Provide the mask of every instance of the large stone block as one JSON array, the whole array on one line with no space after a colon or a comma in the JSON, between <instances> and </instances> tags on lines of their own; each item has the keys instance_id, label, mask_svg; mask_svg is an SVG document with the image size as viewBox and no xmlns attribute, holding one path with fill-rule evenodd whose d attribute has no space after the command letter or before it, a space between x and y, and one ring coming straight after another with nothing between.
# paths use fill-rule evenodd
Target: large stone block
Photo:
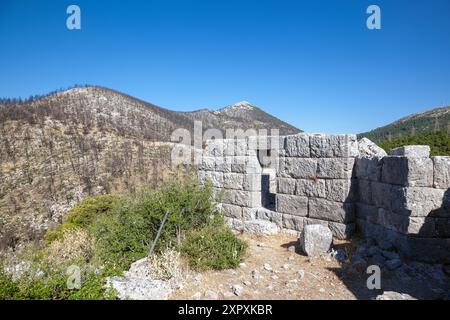
<instances>
[{"instance_id":1,"label":"large stone block","mask_svg":"<svg viewBox=\"0 0 450 320\"><path fill-rule=\"evenodd\" d=\"M232 171L231 168L234 158L229 156L219 156L215 158L215 171L228 173Z\"/></svg>"},{"instance_id":2,"label":"large stone block","mask_svg":"<svg viewBox=\"0 0 450 320\"><path fill-rule=\"evenodd\" d=\"M243 189L244 179L244 174L238 173L224 173L223 176L224 180L223 183L223 187L227 189L232 189L241 190Z\"/></svg>"},{"instance_id":3,"label":"large stone block","mask_svg":"<svg viewBox=\"0 0 450 320\"><path fill-rule=\"evenodd\" d=\"M223 174L222 172L204 171L204 179L211 182L213 187L219 188L223 187Z\"/></svg>"},{"instance_id":4,"label":"large stone block","mask_svg":"<svg viewBox=\"0 0 450 320\"><path fill-rule=\"evenodd\" d=\"M356 159L355 167L356 177L359 179L365 179L373 181L380 181L381 179L382 157L362 157Z\"/></svg>"},{"instance_id":5,"label":"large stone block","mask_svg":"<svg viewBox=\"0 0 450 320\"><path fill-rule=\"evenodd\" d=\"M236 219L242 219L242 207L234 205L226 204L222 204L222 212L224 216Z\"/></svg>"},{"instance_id":6,"label":"large stone block","mask_svg":"<svg viewBox=\"0 0 450 320\"><path fill-rule=\"evenodd\" d=\"M442 157L438 156L440 157L433 157L432 159L434 166L434 188L449 189L450 187L450 157Z\"/></svg>"},{"instance_id":7,"label":"large stone block","mask_svg":"<svg viewBox=\"0 0 450 320\"><path fill-rule=\"evenodd\" d=\"M356 218L360 220L366 220L373 221L376 219L378 212L378 208L375 206L369 205L362 203L359 202L355 203Z\"/></svg>"},{"instance_id":8,"label":"large stone block","mask_svg":"<svg viewBox=\"0 0 450 320\"><path fill-rule=\"evenodd\" d=\"M357 179L358 189L358 201L368 204L373 204L372 197L372 190L371 183L373 183L369 180L359 179Z\"/></svg>"},{"instance_id":9,"label":"large stone block","mask_svg":"<svg viewBox=\"0 0 450 320\"><path fill-rule=\"evenodd\" d=\"M239 157L241 156L237 156L233 158L233 161L231 165L231 170L232 172L243 173L261 173L262 169L256 156L247 156Z\"/></svg>"},{"instance_id":10,"label":"large stone block","mask_svg":"<svg viewBox=\"0 0 450 320\"><path fill-rule=\"evenodd\" d=\"M305 158L310 157L310 143L308 134L300 134L296 135L285 136L284 145L285 155L289 157L303 157Z\"/></svg>"},{"instance_id":11,"label":"large stone block","mask_svg":"<svg viewBox=\"0 0 450 320\"><path fill-rule=\"evenodd\" d=\"M416 217L411 217L398 214L380 208L377 215L375 220L369 222L375 223L384 227L391 230L395 231L399 233L406 234L413 236L426 237L432 237L436 236L435 226L435 222L434 218Z\"/></svg>"},{"instance_id":12,"label":"large stone block","mask_svg":"<svg viewBox=\"0 0 450 320\"><path fill-rule=\"evenodd\" d=\"M296 179L288 178L277 178L277 193L286 194L295 194L297 180Z\"/></svg>"},{"instance_id":13,"label":"large stone block","mask_svg":"<svg viewBox=\"0 0 450 320\"><path fill-rule=\"evenodd\" d=\"M198 170L211 171L215 171L215 157L211 157L203 156L199 162Z\"/></svg>"},{"instance_id":14,"label":"large stone block","mask_svg":"<svg viewBox=\"0 0 450 320\"><path fill-rule=\"evenodd\" d=\"M352 175L354 163L354 158L319 158L317 166L317 178L338 179L351 179Z\"/></svg>"},{"instance_id":15,"label":"large stone block","mask_svg":"<svg viewBox=\"0 0 450 320\"><path fill-rule=\"evenodd\" d=\"M296 194L301 196L314 197L325 198L326 196L326 181L323 179L301 179L297 180L296 190Z\"/></svg>"},{"instance_id":16,"label":"large stone block","mask_svg":"<svg viewBox=\"0 0 450 320\"><path fill-rule=\"evenodd\" d=\"M427 145L407 145L409 146L404 146L392 149L390 153L393 156L418 157L421 158L428 158L430 155L430 147Z\"/></svg>"},{"instance_id":17,"label":"large stone block","mask_svg":"<svg viewBox=\"0 0 450 320\"><path fill-rule=\"evenodd\" d=\"M412 186L410 187L418 186L431 187L433 184L433 161L429 158L413 158L393 156L383 157L382 176L382 182L405 186Z\"/></svg>"},{"instance_id":18,"label":"large stone block","mask_svg":"<svg viewBox=\"0 0 450 320\"><path fill-rule=\"evenodd\" d=\"M234 200L234 204L245 207L255 208L261 206L261 192L257 192L245 191L236 190L237 191L234 191L235 195Z\"/></svg>"},{"instance_id":19,"label":"large stone block","mask_svg":"<svg viewBox=\"0 0 450 320\"><path fill-rule=\"evenodd\" d=\"M387 155L386 151L367 138L364 137L358 141L358 145L359 155L361 157L366 157L364 156L371 157L382 157L387 156Z\"/></svg>"},{"instance_id":20,"label":"large stone block","mask_svg":"<svg viewBox=\"0 0 450 320\"><path fill-rule=\"evenodd\" d=\"M353 203L344 203L332 201L324 199L316 198L309 198L309 213L308 217L318 219L337 222L346 223L353 222L355 217L354 212L354 207Z\"/></svg>"},{"instance_id":21,"label":"large stone block","mask_svg":"<svg viewBox=\"0 0 450 320\"><path fill-rule=\"evenodd\" d=\"M404 209L401 204L399 205L398 203L403 203L402 200L404 196L403 193L402 187L385 183L375 182L371 182L372 199L372 203L377 206L383 208L387 210L392 210L397 207L399 211Z\"/></svg>"},{"instance_id":22,"label":"large stone block","mask_svg":"<svg viewBox=\"0 0 450 320\"><path fill-rule=\"evenodd\" d=\"M311 157L324 158L331 158L335 157L344 158L355 157L359 155L358 146L356 135L311 135L310 139Z\"/></svg>"},{"instance_id":23,"label":"large stone block","mask_svg":"<svg viewBox=\"0 0 450 320\"><path fill-rule=\"evenodd\" d=\"M356 187L357 180L349 179L332 179L330 180L326 180L326 194L325 198L329 200L340 202L351 202L355 200L355 193L357 188Z\"/></svg>"},{"instance_id":24,"label":"large stone block","mask_svg":"<svg viewBox=\"0 0 450 320\"><path fill-rule=\"evenodd\" d=\"M288 214L284 214L282 215L282 219L283 227L286 229L300 231L302 231L304 226L305 219L306 218Z\"/></svg>"},{"instance_id":25,"label":"large stone block","mask_svg":"<svg viewBox=\"0 0 450 320\"><path fill-rule=\"evenodd\" d=\"M255 173L249 173L243 175L243 189L247 191L261 191L261 174Z\"/></svg>"},{"instance_id":26,"label":"large stone block","mask_svg":"<svg viewBox=\"0 0 450 320\"><path fill-rule=\"evenodd\" d=\"M290 195L276 194L276 212L287 213L292 215L301 216L306 216L308 213L308 198L300 196Z\"/></svg>"},{"instance_id":27,"label":"large stone block","mask_svg":"<svg viewBox=\"0 0 450 320\"><path fill-rule=\"evenodd\" d=\"M332 233L335 238L340 239L349 239L354 232L356 228L356 224L354 223L345 224L341 223L333 222L329 221L331 222L328 222L328 226Z\"/></svg>"},{"instance_id":28,"label":"large stone block","mask_svg":"<svg viewBox=\"0 0 450 320\"><path fill-rule=\"evenodd\" d=\"M300 245L303 251L309 256L313 256L325 253L329 251L332 241L332 233L329 228L321 225L305 225L302 231L299 239Z\"/></svg>"},{"instance_id":29,"label":"large stone block","mask_svg":"<svg viewBox=\"0 0 450 320\"><path fill-rule=\"evenodd\" d=\"M267 220L274 223L279 227L282 227L283 222L283 214L279 212L275 212L264 208L259 208L256 212L256 218L258 219Z\"/></svg>"},{"instance_id":30,"label":"large stone block","mask_svg":"<svg viewBox=\"0 0 450 320\"><path fill-rule=\"evenodd\" d=\"M204 155L208 157L216 157L223 156L224 154L224 150L225 146L224 141L223 139L216 139L212 140L207 140L205 143Z\"/></svg>"},{"instance_id":31,"label":"large stone block","mask_svg":"<svg viewBox=\"0 0 450 320\"><path fill-rule=\"evenodd\" d=\"M288 177L300 179L305 179L312 178L316 177L317 169L317 159L301 158L289 158L280 158L280 168L281 170L280 175L283 177Z\"/></svg>"},{"instance_id":32,"label":"large stone block","mask_svg":"<svg viewBox=\"0 0 450 320\"><path fill-rule=\"evenodd\" d=\"M401 188L393 186L391 193L391 205L390 209L394 212L415 217L436 216L447 216L448 214L444 208L445 204L445 193L444 189L440 189L420 187L403 187Z\"/></svg>"}]
</instances>

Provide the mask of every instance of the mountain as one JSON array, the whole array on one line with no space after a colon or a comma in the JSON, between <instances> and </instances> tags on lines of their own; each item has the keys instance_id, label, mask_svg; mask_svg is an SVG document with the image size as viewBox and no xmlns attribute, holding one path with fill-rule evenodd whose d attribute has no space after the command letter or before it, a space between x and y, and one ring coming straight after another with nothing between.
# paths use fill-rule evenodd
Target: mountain
<instances>
[{"instance_id":1,"label":"mountain","mask_svg":"<svg viewBox=\"0 0 450 320\"><path fill-rule=\"evenodd\" d=\"M40 239L45 232L60 223L69 209L87 195L120 192L132 192L141 186L156 186L171 170L169 161L173 144L170 140L171 133L179 127L193 132L194 121L203 121L203 129L216 128L224 130L228 128L241 129L279 129L281 134L292 134L301 131L268 114L247 102L243 102L215 111L206 109L190 112L175 112L146 102L108 88L90 86L74 88L22 101L6 99L0 100L0 249L13 246L22 240Z\"/></svg>"},{"instance_id":2,"label":"mountain","mask_svg":"<svg viewBox=\"0 0 450 320\"><path fill-rule=\"evenodd\" d=\"M377 143L381 141L395 139L404 136L413 135L420 132L439 131L450 132L450 106L446 106L414 114L400 119L390 124L373 130L368 132L360 133L357 138L365 137Z\"/></svg>"}]
</instances>

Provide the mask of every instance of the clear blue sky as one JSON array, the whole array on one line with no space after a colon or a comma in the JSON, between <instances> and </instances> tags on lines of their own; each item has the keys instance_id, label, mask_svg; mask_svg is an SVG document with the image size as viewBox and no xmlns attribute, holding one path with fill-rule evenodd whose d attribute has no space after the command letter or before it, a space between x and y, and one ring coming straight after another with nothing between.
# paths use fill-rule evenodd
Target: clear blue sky
<instances>
[{"instance_id":1,"label":"clear blue sky","mask_svg":"<svg viewBox=\"0 0 450 320\"><path fill-rule=\"evenodd\" d=\"M76 84L94 84L113 88L153 103L176 110L189 110L206 107L218 108L244 99L306 131L338 133L365 131L388 123L405 115L450 103L450 1L365 0L293 1L236 0L184 1L167 0L151 1L61 0L47 1L0 0L0 97L22 97L44 93ZM366 28L366 8L371 4L380 5L382 12L382 30L372 32ZM71 4L79 5L82 12L82 31L69 31L66 27L66 8Z\"/></svg>"}]
</instances>

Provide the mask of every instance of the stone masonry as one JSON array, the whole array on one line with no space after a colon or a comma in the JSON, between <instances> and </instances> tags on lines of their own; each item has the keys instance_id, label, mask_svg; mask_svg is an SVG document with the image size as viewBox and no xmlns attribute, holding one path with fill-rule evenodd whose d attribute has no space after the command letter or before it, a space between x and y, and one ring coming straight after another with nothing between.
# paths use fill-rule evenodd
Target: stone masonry
<instances>
[{"instance_id":1,"label":"stone masonry","mask_svg":"<svg viewBox=\"0 0 450 320\"><path fill-rule=\"evenodd\" d=\"M358 229L365 236L392 246L405 256L418 260L434 262L450 262L450 157L429 157L430 149L426 146L408 146L392 150L391 156L379 155L367 155L367 138L364 142L364 152L360 152L356 135L331 135L302 133L289 136L249 137L241 139L228 139L207 141L198 169L198 175L201 182L209 181L216 190L217 201L224 215L233 228L248 231L257 230L269 235L283 229L299 232L308 224L320 224L329 227L336 239L347 239Z\"/></svg>"}]
</instances>

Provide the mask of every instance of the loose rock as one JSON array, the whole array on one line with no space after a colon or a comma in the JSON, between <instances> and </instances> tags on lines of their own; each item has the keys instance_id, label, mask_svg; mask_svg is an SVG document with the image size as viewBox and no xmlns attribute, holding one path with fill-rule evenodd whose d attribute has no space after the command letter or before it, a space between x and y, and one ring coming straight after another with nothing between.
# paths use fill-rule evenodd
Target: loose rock
<instances>
[{"instance_id":1,"label":"loose rock","mask_svg":"<svg viewBox=\"0 0 450 320\"><path fill-rule=\"evenodd\" d=\"M299 240L302 249L308 256L312 256L327 252L331 246L332 240L332 234L331 230L327 227L321 225L315 224L317 225L307 225L304 227Z\"/></svg>"}]
</instances>

